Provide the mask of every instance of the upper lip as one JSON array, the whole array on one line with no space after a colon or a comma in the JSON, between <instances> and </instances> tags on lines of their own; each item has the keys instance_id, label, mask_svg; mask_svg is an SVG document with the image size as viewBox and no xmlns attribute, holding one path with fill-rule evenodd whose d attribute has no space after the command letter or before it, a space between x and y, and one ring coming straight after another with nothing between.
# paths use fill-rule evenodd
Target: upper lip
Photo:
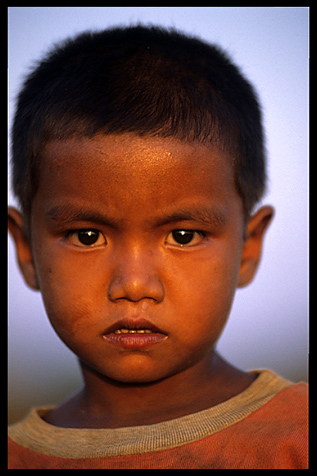
<instances>
[{"instance_id":1,"label":"upper lip","mask_svg":"<svg viewBox=\"0 0 317 476\"><path fill-rule=\"evenodd\" d=\"M129 318L124 318L117 321L109 327L104 331L104 335L110 334L120 329L129 329L133 330L148 329L154 333L167 334L165 332L153 324L149 321L143 318L135 318L127 317Z\"/></svg>"}]
</instances>

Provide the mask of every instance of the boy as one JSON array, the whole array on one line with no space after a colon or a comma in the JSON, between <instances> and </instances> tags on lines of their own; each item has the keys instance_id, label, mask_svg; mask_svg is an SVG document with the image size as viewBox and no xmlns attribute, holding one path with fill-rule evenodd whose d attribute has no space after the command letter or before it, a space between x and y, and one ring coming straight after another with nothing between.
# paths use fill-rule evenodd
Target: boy
<instances>
[{"instance_id":1,"label":"boy","mask_svg":"<svg viewBox=\"0 0 317 476\"><path fill-rule=\"evenodd\" d=\"M57 47L29 75L20 94L13 128L12 143L14 188L22 210L9 209L9 228L15 242L19 266L28 286L41 292L50 322L61 339L78 357L84 381L83 388L60 406L33 410L25 420L9 428L9 467L15 469L278 469L307 467L307 385L290 383L269 371L244 372L224 361L214 348L227 320L236 288L251 283L259 262L263 238L274 213L269 205L252 212L265 189L265 160L260 108L253 88L220 49L174 31L138 26L83 34Z\"/></svg>"}]
</instances>

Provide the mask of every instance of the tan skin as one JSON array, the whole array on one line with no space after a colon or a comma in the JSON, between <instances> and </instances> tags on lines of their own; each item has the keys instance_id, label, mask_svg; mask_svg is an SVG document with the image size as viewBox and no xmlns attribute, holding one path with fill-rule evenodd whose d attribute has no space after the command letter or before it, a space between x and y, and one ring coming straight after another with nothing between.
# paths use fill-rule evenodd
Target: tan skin
<instances>
[{"instance_id":1,"label":"tan skin","mask_svg":"<svg viewBox=\"0 0 317 476\"><path fill-rule=\"evenodd\" d=\"M46 421L56 426L76 428L113 428L157 423L202 410L218 404L241 392L253 382L255 376L239 370L223 360L214 350L227 320L236 288L250 284L258 266L264 234L273 214L272 207L264 206L253 216L245 227L241 201L235 189L231 159L225 153L200 144L181 142L175 139L140 137L129 133L47 143L40 167L40 185L32 205L30 239L23 234L23 217L15 208L9 208L9 228L15 242L19 264L27 285L41 291L48 316L57 334L79 359L85 386L75 395L45 416ZM143 319L159 329L159 340L144 347L127 347L105 338L106 331L122 319L135 320Z\"/></svg>"}]
</instances>

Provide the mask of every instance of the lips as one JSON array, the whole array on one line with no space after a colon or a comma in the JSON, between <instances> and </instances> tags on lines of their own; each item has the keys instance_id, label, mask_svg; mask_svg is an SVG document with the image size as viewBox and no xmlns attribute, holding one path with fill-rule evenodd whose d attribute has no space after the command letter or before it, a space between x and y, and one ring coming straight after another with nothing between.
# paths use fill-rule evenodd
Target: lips
<instances>
[{"instance_id":1,"label":"lips","mask_svg":"<svg viewBox=\"0 0 317 476\"><path fill-rule=\"evenodd\" d=\"M162 330L147 320L142 318L126 318L118 321L104 331L103 337L106 341L119 346L130 349L139 349L160 343L168 338L167 334Z\"/></svg>"}]
</instances>

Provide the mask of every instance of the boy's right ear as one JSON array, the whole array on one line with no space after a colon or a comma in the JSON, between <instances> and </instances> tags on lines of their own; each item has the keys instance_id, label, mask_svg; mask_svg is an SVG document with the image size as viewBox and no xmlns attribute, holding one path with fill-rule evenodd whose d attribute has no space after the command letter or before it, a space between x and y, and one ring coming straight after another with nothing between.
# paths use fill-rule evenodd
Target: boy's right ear
<instances>
[{"instance_id":1,"label":"boy's right ear","mask_svg":"<svg viewBox=\"0 0 317 476\"><path fill-rule=\"evenodd\" d=\"M32 253L31 245L29 241L25 235L23 223L23 216L18 210L13 207L9 207L8 212L8 228L11 235L15 243L16 249L17 260L22 274L26 283L30 287L35 290L39 290L39 286L34 265Z\"/></svg>"}]
</instances>

